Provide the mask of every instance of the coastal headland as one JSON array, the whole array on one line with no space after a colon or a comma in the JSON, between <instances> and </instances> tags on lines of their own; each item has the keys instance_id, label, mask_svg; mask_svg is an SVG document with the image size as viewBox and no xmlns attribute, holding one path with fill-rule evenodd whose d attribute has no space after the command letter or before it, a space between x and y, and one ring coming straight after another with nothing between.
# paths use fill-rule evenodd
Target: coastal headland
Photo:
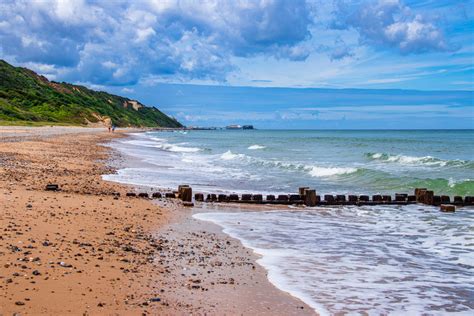
<instances>
[{"instance_id":1,"label":"coastal headland","mask_svg":"<svg viewBox=\"0 0 474 316\"><path fill-rule=\"evenodd\" d=\"M126 192L137 189L102 180L101 175L115 172L112 167L121 163L122 157L104 144L135 130L120 130L115 133L108 133L102 128L48 127L34 128L16 127L0 127L0 224L2 228L0 239L0 315L18 314L24 315L51 314L72 315L117 314L266 314L270 315L313 314L313 310L299 300L275 288L266 278L266 271L255 262L257 257L237 241L224 235L218 227L192 218L191 208L183 208L179 202L167 200L154 201L126 196ZM59 185L59 191L46 191L45 186L52 183Z\"/></svg>"}]
</instances>

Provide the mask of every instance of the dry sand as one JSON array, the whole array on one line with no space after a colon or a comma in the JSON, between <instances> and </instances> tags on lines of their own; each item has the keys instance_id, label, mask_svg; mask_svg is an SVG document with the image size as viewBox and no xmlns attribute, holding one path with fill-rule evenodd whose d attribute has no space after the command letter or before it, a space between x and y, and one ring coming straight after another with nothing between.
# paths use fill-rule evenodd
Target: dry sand
<instances>
[{"instance_id":1,"label":"dry sand","mask_svg":"<svg viewBox=\"0 0 474 316\"><path fill-rule=\"evenodd\" d=\"M115 171L109 165L111 149L100 144L117 137L124 137L121 132L110 134L101 129L71 128L62 127L38 128L0 127L0 268L0 315L25 314L121 315L150 314L174 315L179 314L266 314L270 315L313 314L310 308L297 299L275 288L266 278L266 271L255 263L256 257L237 241L224 235L217 226L191 219L192 210L173 200L152 201L147 199L126 197L125 193L136 189L101 180L101 175ZM44 191L46 183L58 183L62 189L58 192Z\"/></svg>"}]
</instances>

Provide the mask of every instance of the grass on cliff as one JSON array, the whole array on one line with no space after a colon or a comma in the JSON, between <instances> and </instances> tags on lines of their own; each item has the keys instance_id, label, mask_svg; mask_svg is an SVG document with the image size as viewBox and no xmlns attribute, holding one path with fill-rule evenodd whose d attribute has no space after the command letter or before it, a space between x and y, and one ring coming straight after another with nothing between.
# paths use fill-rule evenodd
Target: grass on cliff
<instances>
[{"instance_id":1,"label":"grass on cliff","mask_svg":"<svg viewBox=\"0 0 474 316\"><path fill-rule=\"evenodd\" d=\"M13 66L0 59L0 121L2 125L12 125L16 124L23 125L85 125L99 122L108 116L114 124L121 127L183 127L179 122L153 107L148 107L138 102L139 110L134 109L130 99L100 91L95 91L82 86L65 83L61 83L50 81L28 69Z\"/></svg>"}]
</instances>

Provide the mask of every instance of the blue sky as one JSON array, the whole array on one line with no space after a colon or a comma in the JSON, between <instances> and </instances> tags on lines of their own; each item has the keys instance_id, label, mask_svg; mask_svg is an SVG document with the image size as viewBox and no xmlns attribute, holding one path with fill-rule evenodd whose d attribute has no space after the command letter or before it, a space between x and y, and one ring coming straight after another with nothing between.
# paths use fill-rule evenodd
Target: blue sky
<instances>
[{"instance_id":1,"label":"blue sky","mask_svg":"<svg viewBox=\"0 0 474 316\"><path fill-rule=\"evenodd\" d=\"M112 1L54 0L13 1L7 0L0 3L0 57L14 64L31 68L53 80L73 82L127 96L158 107L189 125L224 125L230 123L250 123L265 128L473 128L474 50L474 1L425 0L415 1L388 0L366 1L320 0L256 0L229 1L200 0L180 1L164 0Z\"/></svg>"}]
</instances>

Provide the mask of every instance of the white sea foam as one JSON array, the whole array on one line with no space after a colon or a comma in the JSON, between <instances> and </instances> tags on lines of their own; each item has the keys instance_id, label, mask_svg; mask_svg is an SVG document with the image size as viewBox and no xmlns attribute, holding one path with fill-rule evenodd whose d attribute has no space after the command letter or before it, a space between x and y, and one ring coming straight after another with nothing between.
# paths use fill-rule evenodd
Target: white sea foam
<instances>
[{"instance_id":1,"label":"white sea foam","mask_svg":"<svg viewBox=\"0 0 474 316\"><path fill-rule=\"evenodd\" d=\"M457 185L466 183L474 181L470 178L458 179L453 179L451 176L448 180L448 187L453 188Z\"/></svg>"},{"instance_id":2,"label":"white sea foam","mask_svg":"<svg viewBox=\"0 0 474 316\"><path fill-rule=\"evenodd\" d=\"M123 140L122 143L136 146L157 148L165 151L181 153L192 153L200 151L202 149L195 147L191 147L181 146L177 144L170 144L165 140L160 138L152 137L146 137L141 136L136 139L127 140Z\"/></svg>"},{"instance_id":3,"label":"white sea foam","mask_svg":"<svg viewBox=\"0 0 474 316\"><path fill-rule=\"evenodd\" d=\"M329 177L339 175L349 174L352 173L357 172L358 168L340 167L319 167L313 166L308 168L309 170L309 174L314 177Z\"/></svg>"},{"instance_id":4,"label":"white sea foam","mask_svg":"<svg viewBox=\"0 0 474 316\"><path fill-rule=\"evenodd\" d=\"M250 150L254 150L265 149L266 147L266 146L255 144L256 145L252 145L247 148Z\"/></svg>"},{"instance_id":5,"label":"white sea foam","mask_svg":"<svg viewBox=\"0 0 474 316\"><path fill-rule=\"evenodd\" d=\"M229 150L230 151L227 151L220 156L222 160L233 160L238 158L242 158L246 156L242 154L236 154Z\"/></svg>"},{"instance_id":6,"label":"white sea foam","mask_svg":"<svg viewBox=\"0 0 474 316\"><path fill-rule=\"evenodd\" d=\"M163 150L164 150L172 152L191 153L197 152L201 150L200 148L190 147L185 147L171 144L165 143L162 144L154 146Z\"/></svg>"}]
</instances>

